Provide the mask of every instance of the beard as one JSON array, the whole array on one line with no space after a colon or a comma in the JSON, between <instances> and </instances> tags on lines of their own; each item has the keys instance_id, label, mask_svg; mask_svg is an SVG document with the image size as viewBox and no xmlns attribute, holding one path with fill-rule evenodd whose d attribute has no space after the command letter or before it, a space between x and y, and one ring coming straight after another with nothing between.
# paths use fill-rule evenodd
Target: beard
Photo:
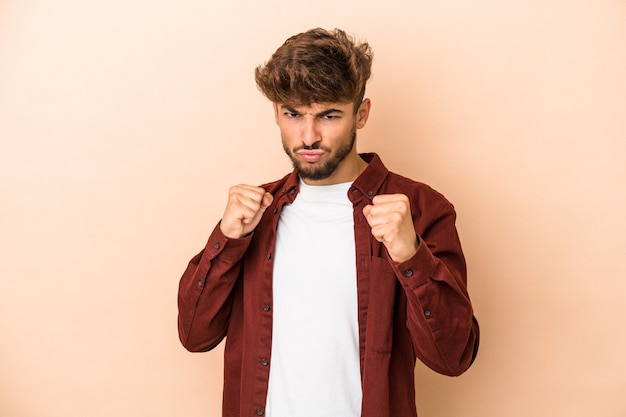
<instances>
[{"instance_id":1,"label":"beard","mask_svg":"<svg viewBox=\"0 0 626 417\"><path fill-rule=\"evenodd\" d=\"M304 145L291 150L286 147L283 140L283 148L290 159L293 167L301 179L313 181L323 180L331 176L335 171L339 165L352 150L356 140L356 124L352 129L349 137L346 141L342 142L338 149L333 153L331 149L320 145L320 143L316 142L309 146ZM294 156L296 152L303 149L308 150L320 149L325 151L329 156L326 161L316 166L309 166L308 163L300 161Z\"/></svg>"}]
</instances>

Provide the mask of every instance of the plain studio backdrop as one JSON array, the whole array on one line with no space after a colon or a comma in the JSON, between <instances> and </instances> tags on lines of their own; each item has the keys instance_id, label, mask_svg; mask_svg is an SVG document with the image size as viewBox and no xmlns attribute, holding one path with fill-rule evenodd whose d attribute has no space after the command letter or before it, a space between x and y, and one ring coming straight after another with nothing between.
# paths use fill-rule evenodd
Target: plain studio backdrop
<instances>
[{"instance_id":1,"label":"plain studio backdrop","mask_svg":"<svg viewBox=\"0 0 626 417\"><path fill-rule=\"evenodd\" d=\"M391 170L430 184L454 203L469 270L469 288L482 331L480 353L473 367L459 379L439 376L420 364L415 368L419 417L625 416L626 408L626 3L622 0L494 0L290 2L268 1L2 0L0 4L0 411L2 417L141 417L218 416L221 410L222 346L210 353L190 354L178 343L176 285L190 258L201 249L223 210L229 185L242 182L258 184L278 178L290 170L269 103L256 89L252 73L288 36L315 27L339 27L370 43L376 55L368 94L373 104L370 122L358 135L359 151L377 151Z\"/></svg>"}]
</instances>

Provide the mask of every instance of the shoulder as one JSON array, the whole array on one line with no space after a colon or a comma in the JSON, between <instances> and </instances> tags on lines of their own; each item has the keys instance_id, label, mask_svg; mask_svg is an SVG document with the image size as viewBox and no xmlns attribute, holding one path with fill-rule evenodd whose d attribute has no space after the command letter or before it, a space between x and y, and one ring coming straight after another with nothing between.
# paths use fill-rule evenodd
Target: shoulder
<instances>
[{"instance_id":1,"label":"shoulder","mask_svg":"<svg viewBox=\"0 0 626 417\"><path fill-rule=\"evenodd\" d=\"M433 188L427 184L412 179L394 172L390 171L386 179L384 187L390 191L394 189L405 194L410 193L419 196L423 196L434 199L447 201L443 194Z\"/></svg>"},{"instance_id":2,"label":"shoulder","mask_svg":"<svg viewBox=\"0 0 626 417\"><path fill-rule=\"evenodd\" d=\"M426 184L390 171L383 186L382 192L392 194L405 194L409 199L412 206L421 212L426 211L432 212L435 211L455 211L452 203L440 192Z\"/></svg>"},{"instance_id":3,"label":"shoulder","mask_svg":"<svg viewBox=\"0 0 626 417\"><path fill-rule=\"evenodd\" d=\"M355 182L356 186L364 190L369 190L376 189L378 194L404 194L409 198L413 213L435 215L442 212L454 212L454 207L442 194L426 184L388 170L378 155L374 153L365 153L360 155L368 164L368 166L362 175Z\"/></svg>"}]
</instances>

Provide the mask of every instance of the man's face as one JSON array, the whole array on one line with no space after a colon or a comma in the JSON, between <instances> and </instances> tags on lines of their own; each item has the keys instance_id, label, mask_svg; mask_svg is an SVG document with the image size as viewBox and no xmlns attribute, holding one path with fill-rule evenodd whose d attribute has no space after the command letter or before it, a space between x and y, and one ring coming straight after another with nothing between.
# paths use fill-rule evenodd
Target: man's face
<instances>
[{"instance_id":1,"label":"man's face","mask_svg":"<svg viewBox=\"0 0 626 417\"><path fill-rule=\"evenodd\" d=\"M362 161L359 157L355 148L356 130L364 126L368 117L370 105L369 100L365 99L355 114L353 103L337 103L323 104L315 103L308 106L293 107L287 104L275 103L274 107L276 120L281 132L283 148L291 160L294 168L302 180L310 184L325 185L351 181L360 173L359 169L362 165Z\"/></svg>"}]
</instances>

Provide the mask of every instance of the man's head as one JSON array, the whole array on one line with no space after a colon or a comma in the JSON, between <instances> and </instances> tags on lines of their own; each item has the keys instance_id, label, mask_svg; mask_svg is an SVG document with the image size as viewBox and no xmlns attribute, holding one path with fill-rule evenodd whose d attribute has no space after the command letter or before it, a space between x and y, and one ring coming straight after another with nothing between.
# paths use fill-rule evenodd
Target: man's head
<instances>
[{"instance_id":1,"label":"man's head","mask_svg":"<svg viewBox=\"0 0 626 417\"><path fill-rule=\"evenodd\" d=\"M304 106L316 103L354 103L355 113L363 98L367 81L370 77L373 55L368 43L357 43L342 30L336 29L329 31L317 28L291 37L277 50L266 64L256 68L255 75L257 86L271 102L287 104L293 106Z\"/></svg>"}]
</instances>

